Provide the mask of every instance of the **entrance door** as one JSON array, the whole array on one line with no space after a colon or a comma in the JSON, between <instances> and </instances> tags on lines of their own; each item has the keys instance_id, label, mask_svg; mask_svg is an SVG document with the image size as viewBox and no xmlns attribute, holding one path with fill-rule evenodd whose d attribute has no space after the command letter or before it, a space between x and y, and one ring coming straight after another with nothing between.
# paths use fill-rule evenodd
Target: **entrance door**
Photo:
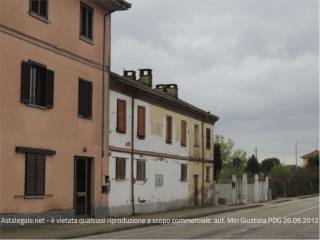
<instances>
[{"instance_id":1,"label":"entrance door","mask_svg":"<svg viewBox=\"0 0 320 240\"><path fill-rule=\"evenodd\" d=\"M198 175L194 175L193 178L194 176L194 204L195 206L199 206L199 195L198 197L199 193L198 184L199 180Z\"/></svg>"},{"instance_id":2,"label":"entrance door","mask_svg":"<svg viewBox=\"0 0 320 240\"><path fill-rule=\"evenodd\" d=\"M91 179L91 160L90 158L80 157L76 157L75 160L75 168L74 166L75 171L74 178L75 176L74 196L75 202L74 200L75 214L78 215L90 215L90 201L91 197L90 193Z\"/></svg>"}]
</instances>

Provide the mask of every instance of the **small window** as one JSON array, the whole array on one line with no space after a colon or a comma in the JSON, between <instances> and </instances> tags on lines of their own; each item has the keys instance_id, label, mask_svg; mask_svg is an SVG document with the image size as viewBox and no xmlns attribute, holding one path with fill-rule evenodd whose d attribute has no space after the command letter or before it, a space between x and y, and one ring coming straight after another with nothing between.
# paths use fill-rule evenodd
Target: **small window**
<instances>
[{"instance_id":1,"label":"small window","mask_svg":"<svg viewBox=\"0 0 320 240\"><path fill-rule=\"evenodd\" d=\"M22 61L21 86L21 102L28 104L35 105L47 108L53 108L54 77L54 72L46 68L46 66L31 61L27 62Z\"/></svg>"},{"instance_id":2,"label":"small window","mask_svg":"<svg viewBox=\"0 0 320 240\"><path fill-rule=\"evenodd\" d=\"M186 121L182 120L181 123L181 146L186 146L187 140L187 125Z\"/></svg>"},{"instance_id":3,"label":"small window","mask_svg":"<svg viewBox=\"0 0 320 240\"><path fill-rule=\"evenodd\" d=\"M163 187L164 182L163 175L157 174L155 176L155 187Z\"/></svg>"},{"instance_id":4,"label":"small window","mask_svg":"<svg viewBox=\"0 0 320 240\"><path fill-rule=\"evenodd\" d=\"M206 169L206 182L210 182L210 167L207 166Z\"/></svg>"},{"instance_id":5,"label":"small window","mask_svg":"<svg viewBox=\"0 0 320 240\"><path fill-rule=\"evenodd\" d=\"M199 125L195 125L194 128L194 145L197 147L199 147L199 137L200 139L199 132Z\"/></svg>"},{"instance_id":6,"label":"small window","mask_svg":"<svg viewBox=\"0 0 320 240\"><path fill-rule=\"evenodd\" d=\"M48 18L48 0L30 0L30 12L32 15L36 15L47 20Z\"/></svg>"},{"instance_id":7,"label":"small window","mask_svg":"<svg viewBox=\"0 0 320 240\"><path fill-rule=\"evenodd\" d=\"M126 133L126 102L125 100L117 99L117 129L116 129L118 133Z\"/></svg>"},{"instance_id":8,"label":"small window","mask_svg":"<svg viewBox=\"0 0 320 240\"><path fill-rule=\"evenodd\" d=\"M45 156L41 154L26 153L25 174L25 196L44 196L45 194Z\"/></svg>"},{"instance_id":9,"label":"small window","mask_svg":"<svg viewBox=\"0 0 320 240\"><path fill-rule=\"evenodd\" d=\"M170 116L166 116L166 143L167 143L171 144L172 142L172 117Z\"/></svg>"},{"instance_id":10,"label":"small window","mask_svg":"<svg viewBox=\"0 0 320 240\"><path fill-rule=\"evenodd\" d=\"M137 121L137 137L140 139L144 139L145 137L145 107L143 106L138 106Z\"/></svg>"},{"instance_id":11,"label":"small window","mask_svg":"<svg viewBox=\"0 0 320 240\"><path fill-rule=\"evenodd\" d=\"M137 160L137 180L145 180L145 161L143 160Z\"/></svg>"},{"instance_id":12,"label":"small window","mask_svg":"<svg viewBox=\"0 0 320 240\"><path fill-rule=\"evenodd\" d=\"M116 179L123 180L126 178L126 159L122 158L116 158Z\"/></svg>"},{"instance_id":13,"label":"small window","mask_svg":"<svg viewBox=\"0 0 320 240\"><path fill-rule=\"evenodd\" d=\"M92 117L92 82L80 79L79 78L78 95L78 115L81 117L91 119Z\"/></svg>"},{"instance_id":14,"label":"small window","mask_svg":"<svg viewBox=\"0 0 320 240\"><path fill-rule=\"evenodd\" d=\"M181 164L181 181L187 181L187 164Z\"/></svg>"},{"instance_id":15,"label":"small window","mask_svg":"<svg viewBox=\"0 0 320 240\"><path fill-rule=\"evenodd\" d=\"M211 149L211 130L212 129L208 128L206 130L206 149L209 149L207 150Z\"/></svg>"},{"instance_id":16,"label":"small window","mask_svg":"<svg viewBox=\"0 0 320 240\"><path fill-rule=\"evenodd\" d=\"M81 5L80 16L81 14L80 22L81 26L80 27L80 35L86 39L92 41L93 39L93 8L82 2L81 1Z\"/></svg>"}]
</instances>

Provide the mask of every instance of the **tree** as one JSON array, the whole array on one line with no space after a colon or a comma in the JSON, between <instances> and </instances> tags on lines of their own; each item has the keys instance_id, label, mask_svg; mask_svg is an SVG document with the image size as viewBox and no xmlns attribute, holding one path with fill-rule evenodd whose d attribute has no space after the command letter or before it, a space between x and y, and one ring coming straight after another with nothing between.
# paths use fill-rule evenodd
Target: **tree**
<instances>
[{"instance_id":1,"label":"tree","mask_svg":"<svg viewBox=\"0 0 320 240\"><path fill-rule=\"evenodd\" d=\"M309 158L307 164L307 168L319 168L319 156L316 156Z\"/></svg>"},{"instance_id":2,"label":"tree","mask_svg":"<svg viewBox=\"0 0 320 240\"><path fill-rule=\"evenodd\" d=\"M232 162L232 155L234 144L234 143L231 139L225 140L224 136L220 135L216 135L215 138L215 143L219 144L220 146L221 157L222 163L228 163Z\"/></svg>"},{"instance_id":3,"label":"tree","mask_svg":"<svg viewBox=\"0 0 320 240\"><path fill-rule=\"evenodd\" d=\"M272 178L276 178L284 180L289 176L290 172L289 168L286 166L280 164L278 165L273 166L270 172L272 177Z\"/></svg>"},{"instance_id":4,"label":"tree","mask_svg":"<svg viewBox=\"0 0 320 240\"><path fill-rule=\"evenodd\" d=\"M259 162L258 162L256 157L253 154L248 160L246 168L246 173L247 171L248 175L253 176L255 176L253 175L260 172L260 166Z\"/></svg>"},{"instance_id":5,"label":"tree","mask_svg":"<svg viewBox=\"0 0 320 240\"><path fill-rule=\"evenodd\" d=\"M261 163L261 172L262 172L267 175L270 174L271 170L273 167L274 166L278 165L280 164L280 160L277 158L267 158L269 159L264 159Z\"/></svg>"},{"instance_id":6,"label":"tree","mask_svg":"<svg viewBox=\"0 0 320 240\"><path fill-rule=\"evenodd\" d=\"M222 168L222 162L221 155L220 144L216 143L214 145L214 180L216 180L216 182L219 178L220 172Z\"/></svg>"}]
</instances>

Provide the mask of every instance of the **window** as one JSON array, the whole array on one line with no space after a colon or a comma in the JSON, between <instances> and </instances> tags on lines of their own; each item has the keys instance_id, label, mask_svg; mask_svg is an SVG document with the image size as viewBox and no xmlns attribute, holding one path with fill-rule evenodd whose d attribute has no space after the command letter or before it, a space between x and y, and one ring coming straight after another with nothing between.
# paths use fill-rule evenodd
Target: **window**
<instances>
[{"instance_id":1,"label":"window","mask_svg":"<svg viewBox=\"0 0 320 240\"><path fill-rule=\"evenodd\" d=\"M137 127L137 137L140 139L144 139L145 137L145 107L143 106L138 106L138 114L137 118L138 122Z\"/></svg>"},{"instance_id":2,"label":"window","mask_svg":"<svg viewBox=\"0 0 320 240\"><path fill-rule=\"evenodd\" d=\"M195 125L194 128L194 143L196 147L199 147L199 137L200 139L199 132L199 125Z\"/></svg>"},{"instance_id":3,"label":"window","mask_svg":"<svg viewBox=\"0 0 320 240\"><path fill-rule=\"evenodd\" d=\"M172 142L172 117L170 116L166 116L166 143L167 143L171 144Z\"/></svg>"},{"instance_id":4,"label":"window","mask_svg":"<svg viewBox=\"0 0 320 240\"><path fill-rule=\"evenodd\" d=\"M155 177L155 186L158 187L162 187L164 183L163 175L156 174Z\"/></svg>"},{"instance_id":5,"label":"window","mask_svg":"<svg viewBox=\"0 0 320 240\"><path fill-rule=\"evenodd\" d=\"M145 161L143 160L137 160L137 180L145 180Z\"/></svg>"},{"instance_id":6,"label":"window","mask_svg":"<svg viewBox=\"0 0 320 240\"><path fill-rule=\"evenodd\" d=\"M80 13L81 17L80 18L80 25L81 23L80 30L80 36L84 38L91 41L93 40L92 31L93 33L93 8L81 2L81 8Z\"/></svg>"},{"instance_id":7,"label":"window","mask_svg":"<svg viewBox=\"0 0 320 240\"><path fill-rule=\"evenodd\" d=\"M126 177L126 159L122 158L116 158L116 179L120 179L124 180Z\"/></svg>"},{"instance_id":8,"label":"window","mask_svg":"<svg viewBox=\"0 0 320 240\"><path fill-rule=\"evenodd\" d=\"M116 129L118 133L126 133L126 102L125 100L117 99L117 129Z\"/></svg>"},{"instance_id":9,"label":"window","mask_svg":"<svg viewBox=\"0 0 320 240\"><path fill-rule=\"evenodd\" d=\"M206 149L211 149L211 129L210 128L206 128Z\"/></svg>"},{"instance_id":10,"label":"window","mask_svg":"<svg viewBox=\"0 0 320 240\"><path fill-rule=\"evenodd\" d=\"M30 104L48 108L48 109L53 107L54 80L54 72L46 68L46 66L30 61L28 62L22 61L21 86L21 102L26 104Z\"/></svg>"},{"instance_id":11,"label":"window","mask_svg":"<svg viewBox=\"0 0 320 240\"><path fill-rule=\"evenodd\" d=\"M181 164L181 181L187 181L187 164Z\"/></svg>"},{"instance_id":12,"label":"window","mask_svg":"<svg viewBox=\"0 0 320 240\"><path fill-rule=\"evenodd\" d=\"M79 79L78 94L78 114L80 117L87 118L92 118L92 82L81 79Z\"/></svg>"},{"instance_id":13,"label":"window","mask_svg":"<svg viewBox=\"0 0 320 240\"><path fill-rule=\"evenodd\" d=\"M25 175L25 196L44 196L45 194L45 155L42 154L26 153Z\"/></svg>"},{"instance_id":14,"label":"window","mask_svg":"<svg viewBox=\"0 0 320 240\"><path fill-rule=\"evenodd\" d=\"M47 20L48 18L48 0L30 0L30 14L38 16Z\"/></svg>"},{"instance_id":15,"label":"window","mask_svg":"<svg viewBox=\"0 0 320 240\"><path fill-rule=\"evenodd\" d=\"M206 182L210 182L210 167L206 167Z\"/></svg>"},{"instance_id":16,"label":"window","mask_svg":"<svg viewBox=\"0 0 320 240\"><path fill-rule=\"evenodd\" d=\"M186 121L182 120L181 123L181 146L186 146L187 138L187 125Z\"/></svg>"}]
</instances>

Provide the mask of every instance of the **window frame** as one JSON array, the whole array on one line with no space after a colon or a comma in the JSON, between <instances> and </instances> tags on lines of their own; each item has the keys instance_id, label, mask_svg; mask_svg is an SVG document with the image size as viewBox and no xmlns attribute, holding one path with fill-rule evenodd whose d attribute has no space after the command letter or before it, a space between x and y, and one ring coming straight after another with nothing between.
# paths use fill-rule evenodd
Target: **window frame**
<instances>
[{"instance_id":1,"label":"window frame","mask_svg":"<svg viewBox=\"0 0 320 240\"><path fill-rule=\"evenodd\" d=\"M78 117L81 118L91 120L93 119L93 107L92 109L93 103L93 82L82 78L79 78L78 81ZM82 82L89 83L91 86L91 99L88 99L89 101L88 106L91 111L88 114L88 116L85 115L80 113L80 82ZM90 103L91 105L90 107L89 105Z\"/></svg>"},{"instance_id":2,"label":"window frame","mask_svg":"<svg viewBox=\"0 0 320 240\"><path fill-rule=\"evenodd\" d=\"M126 158L116 157L115 162L115 179L118 180L126 180ZM119 167L122 167L123 169L118 170Z\"/></svg>"},{"instance_id":3,"label":"window frame","mask_svg":"<svg viewBox=\"0 0 320 240\"><path fill-rule=\"evenodd\" d=\"M85 3L82 1L80 1L80 16L79 33L79 38L84 41L90 44L93 44L94 40L94 8L89 5L90 4ZM86 8L86 15L88 10L92 12L91 31L91 38L87 36L82 33L82 7ZM88 20L87 18L86 25L86 34L88 34Z\"/></svg>"},{"instance_id":4,"label":"window frame","mask_svg":"<svg viewBox=\"0 0 320 240\"><path fill-rule=\"evenodd\" d=\"M172 144L173 132L173 120L172 116L168 115L166 115L166 143L168 144Z\"/></svg>"},{"instance_id":5,"label":"window frame","mask_svg":"<svg viewBox=\"0 0 320 240\"><path fill-rule=\"evenodd\" d=\"M24 197L27 198L44 198L45 196L46 186L45 188L46 182L46 156L45 154L33 153L25 153L25 173L24 192ZM36 163L33 163L34 165L38 164L38 166L35 166L34 172L40 171L38 169L43 170L43 180L42 178L43 183L43 187L42 191L36 188L41 184L36 172L36 175L37 176L33 176L34 186L33 185L34 190L30 190L34 192L40 191L39 194L31 194L27 192L29 191L28 187L31 176L28 175L29 171L27 170L29 169L28 164L31 164L30 161L36 161ZM39 161L43 161L44 166L42 168L39 166ZM34 159L28 159L28 157L32 157L33 155ZM39 159L40 156L43 159Z\"/></svg>"},{"instance_id":6,"label":"window frame","mask_svg":"<svg viewBox=\"0 0 320 240\"><path fill-rule=\"evenodd\" d=\"M141 181L147 180L146 179L146 161L141 159L137 159L136 164L136 180ZM140 169L139 168L139 163L141 164L142 162L142 170ZM139 171L140 170L142 171L142 173Z\"/></svg>"},{"instance_id":7,"label":"window frame","mask_svg":"<svg viewBox=\"0 0 320 240\"><path fill-rule=\"evenodd\" d=\"M32 2L35 0L29 0L29 15L38 19L46 23L48 23L49 7L49 0L46 0L46 16L41 15L40 10L40 4L41 0L36 0L39 2L39 6L38 8L39 12L33 11L32 8Z\"/></svg>"},{"instance_id":8,"label":"window frame","mask_svg":"<svg viewBox=\"0 0 320 240\"><path fill-rule=\"evenodd\" d=\"M188 180L187 173L187 164L181 164L181 170L180 181L183 181L184 182Z\"/></svg>"}]
</instances>

